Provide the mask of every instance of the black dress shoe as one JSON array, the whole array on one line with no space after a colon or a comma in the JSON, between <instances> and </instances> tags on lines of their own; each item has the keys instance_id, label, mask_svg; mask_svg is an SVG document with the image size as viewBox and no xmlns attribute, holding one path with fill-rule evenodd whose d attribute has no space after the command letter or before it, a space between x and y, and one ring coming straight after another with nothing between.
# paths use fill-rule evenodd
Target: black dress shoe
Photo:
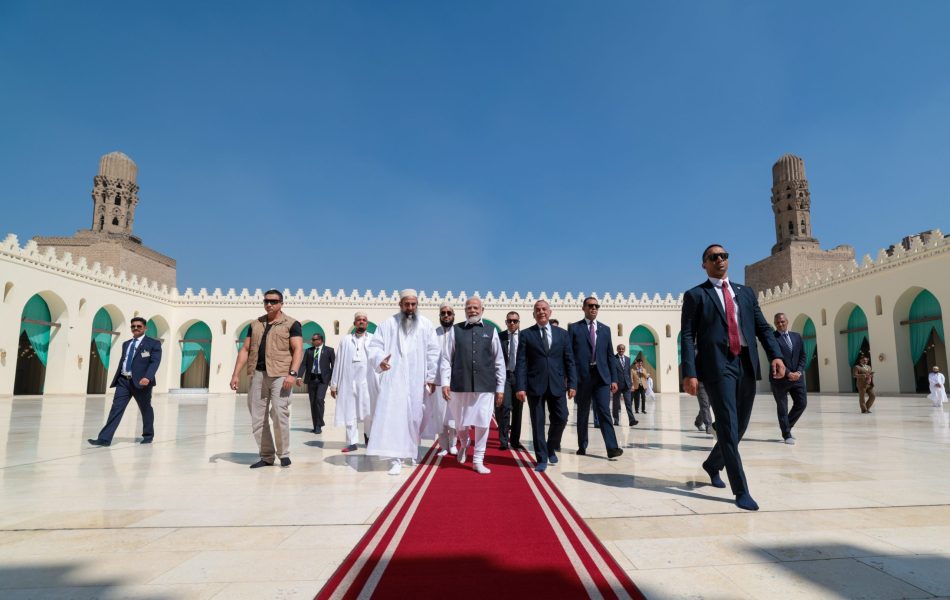
<instances>
[{"instance_id":1,"label":"black dress shoe","mask_svg":"<svg viewBox=\"0 0 950 600\"><path fill-rule=\"evenodd\" d=\"M280 458L280 463L281 467L287 467L291 465L291 459L288 457L284 457Z\"/></svg>"},{"instance_id":2,"label":"black dress shoe","mask_svg":"<svg viewBox=\"0 0 950 600\"><path fill-rule=\"evenodd\" d=\"M504 451L505 451L509 450L509 446L505 445L500 445L499 450Z\"/></svg>"},{"instance_id":3,"label":"black dress shoe","mask_svg":"<svg viewBox=\"0 0 950 600\"><path fill-rule=\"evenodd\" d=\"M153 438L143 438L140 442L140 444L150 444L153 442Z\"/></svg>"},{"instance_id":4,"label":"black dress shoe","mask_svg":"<svg viewBox=\"0 0 950 600\"><path fill-rule=\"evenodd\" d=\"M364 443L367 444L368 444L369 439L368 435L364 433Z\"/></svg>"},{"instance_id":5,"label":"black dress shoe","mask_svg":"<svg viewBox=\"0 0 950 600\"><path fill-rule=\"evenodd\" d=\"M312 433L317 434L322 434L322 427L316 427L312 432Z\"/></svg>"},{"instance_id":6,"label":"black dress shoe","mask_svg":"<svg viewBox=\"0 0 950 600\"><path fill-rule=\"evenodd\" d=\"M631 421L630 426L632 427L639 424L639 421L635 419Z\"/></svg>"},{"instance_id":7,"label":"black dress shoe","mask_svg":"<svg viewBox=\"0 0 950 600\"><path fill-rule=\"evenodd\" d=\"M710 478L711 485L717 488L725 488L726 485L719 475L719 472L708 467L705 462L702 465L703 470L705 471Z\"/></svg>"},{"instance_id":8,"label":"black dress shoe","mask_svg":"<svg viewBox=\"0 0 950 600\"><path fill-rule=\"evenodd\" d=\"M615 420L613 423L614 426L620 426L620 424L619 420Z\"/></svg>"},{"instance_id":9,"label":"black dress shoe","mask_svg":"<svg viewBox=\"0 0 950 600\"><path fill-rule=\"evenodd\" d=\"M623 449L618 447L619 448L607 449L607 453L608 459L613 459L622 455L623 453Z\"/></svg>"},{"instance_id":10,"label":"black dress shoe","mask_svg":"<svg viewBox=\"0 0 950 600\"><path fill-rule=\"evenodd\" d=\"M526 450L526 448L520 443L514 443L510 445L510 448L516 450Z\"/></svg>"},{"instance_id":11,"label":"black dress shoe","mask_svg":"<svg viewBox=\"0 0 950 600\"><path fill-rule=\"evenodd\" d=\"M269 466L273 466L274 463L270 462L267 462L262 459L255 463L249 466L251 467L248 468L254 469Z\"/></svg>"},{"instance_id":12,"label":"black dress shoe","mask_svg":"<svg viewBox=\"0 0 950 600\"><path fill-rule=\"evenodd\" d=\"M98 439L88 439L87 442L94 446L107 447L111 445L111 442L109 441Z\"/></svg>"},{"instance_id":13,"label":"black dress shoe","mask_svg":"<svg viewBox=\"0 0 950 600\"><path fill-rule=\"evenodd\" d=\"M576 455L586 455L586 450L584 449L579 449L576 451Z\"/></svg>"}]
</instances>

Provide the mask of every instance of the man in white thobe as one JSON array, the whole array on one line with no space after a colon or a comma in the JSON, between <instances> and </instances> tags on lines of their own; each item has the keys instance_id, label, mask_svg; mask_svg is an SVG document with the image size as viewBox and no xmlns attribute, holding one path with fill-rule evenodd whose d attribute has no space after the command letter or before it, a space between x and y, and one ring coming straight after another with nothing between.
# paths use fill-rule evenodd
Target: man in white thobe
<instances>
[{"instance_id":1,"label":"man in white thobe","mask_svg":"<svg viewBox=\"0 0 950 600\"><path fill-rule=\"evenodd\" d=\"M429 439L438 438L440 449L438 455L457 454L455 420L453 415L442 395L441 390L436 390L425 394L422 439ZM439 313L440 326L435 329L441 351L444 352L444 344L448 333L452 328L455 318L454 308L446 302L440 306Z\"/></svg>"},{"instance_id":2,"label":"man in white thobe","mask_svg":"<svg viewBox=\"0 0 950 600\"><path fill-rule=\"evenodd\" d=\"M929 384L931 393L930 397L935 407L939 407L948 401L945 384L945 377L940 371L938 366L934 366L931 373L928 376Z\"/></svg>"},{"instance_id":3,"label":"man in white thobe","mask_svg":"<svg viewBox=\"0 0 950 600\"><path fill-rule=\"evenodd\" d=\"M404 459L416 460L421 434L424 394L435 389L440 349L433 325L429 319L417 313L418 303L416 290L408 289L400 291L399 312L379 325L367 348L370 369L380 374L378 396L366 454L389 458L391 462L390 475L399 475Z\"/></svg>"},{"instance_id":4,"label":"man in white thobe","mask_svg":"<svg viewBox=\"0 0 950 600\"><path fill-rule=\"evenodd\" d=\"M330 394L336 401L334 425L346 427L346 445L341 451L345 453L352 452L358 449L359 423L363 421L365 433L371 429L373 404L370 392L370 377L375 378L375 374L367 370L367 345L373 335L367 332L368 318L364 312L357 312L354 318L353 331L343 337L337 349L335 366L330 383Z\"/></svg>"},{"instance_id":5,"label":"man in white thobe","mask_svg":"<svg viewBox=\"0 0 950 600\"><path fill-rule=\"evenodd\" d=\"M482 320L483 306L479 297L471 297L465 303L466 321L453 327L447 335L440 363L443 396L454 414L460 442L457 458L460 463L466 462L467 448L474 428L475 444L473 455L473 469L480 474L488 474L491 470L484 466L484 458L490 424L495 407L503 403L506 378L506 367L500 340L494 327Z\"/></svg>"}]
</instances>

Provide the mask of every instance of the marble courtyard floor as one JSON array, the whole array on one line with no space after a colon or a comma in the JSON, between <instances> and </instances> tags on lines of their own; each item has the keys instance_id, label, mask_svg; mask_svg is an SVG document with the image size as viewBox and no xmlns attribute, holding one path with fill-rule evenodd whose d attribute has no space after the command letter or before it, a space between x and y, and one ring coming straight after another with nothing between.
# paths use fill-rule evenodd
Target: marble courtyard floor
<instances>
[{"instance_id":1,"label":"marble courtyard floor","mask_svg":"<svg viewBox=\"0 0 950 600\"><path fill-rule=\"evenodd\" d=\"M294 396L291 468L247 469L257 459L244 398L225 395L156 395L156 442L148 447L134 443L140 428L138 410L131 405L110 449L87 446L104 422L112 396L0 397L0 597L7 599L277 599L312 598L405 479L387 476L387 466L361 455L342 455L343 429L328 426L322 436L311 435L306 397ZM771 396L760 395L742 450L750 487L762 510L756 514L737 510L728 491L711 488L699 466L713 440L693 428L695 398L665 393L634 428L617 428L626 453L616 462L607 462L599 432L591 429L591 456L574 457L576 429L572 424L565 433L563 461L547 472L648 598L764 599L827 598L950 598L950 453L950 411L932 408L923 396L880 397L871 415L860 415L853 395L812 395L793 447L781 443ZM328 397L328 422L332 422L333 401Z\"/></svg>"}]
</instances>

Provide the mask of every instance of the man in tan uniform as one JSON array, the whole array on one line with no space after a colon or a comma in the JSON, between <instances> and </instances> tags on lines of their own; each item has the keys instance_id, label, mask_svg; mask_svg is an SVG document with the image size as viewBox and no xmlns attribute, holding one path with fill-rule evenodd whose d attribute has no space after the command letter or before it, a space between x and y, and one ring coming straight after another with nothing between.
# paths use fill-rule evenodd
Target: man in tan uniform
<instances>
[{"instance_id":1,"label":"man in tan uniform","mask_svg":"<svg viewBox=\"0 0 950 600\"><path fill-rule=\"evenodd\" d=\"M298 321L282 312L283 296L280 291L272 289L264 293L264 303L266 314L251 323L249 335L245 339L238 354L231 381L231 390L237 390L240 370L246 365L251 380L248 395L248 406L251 418L252 431L259 448L260 460L252 465L251 469L274 465L278 457L282 467L290 466L289 449L291 390L298 376L297 372L303 355L302 328ZM274 429L273 436L267 417L269 412Z\"/></svg>"}]
</instances>

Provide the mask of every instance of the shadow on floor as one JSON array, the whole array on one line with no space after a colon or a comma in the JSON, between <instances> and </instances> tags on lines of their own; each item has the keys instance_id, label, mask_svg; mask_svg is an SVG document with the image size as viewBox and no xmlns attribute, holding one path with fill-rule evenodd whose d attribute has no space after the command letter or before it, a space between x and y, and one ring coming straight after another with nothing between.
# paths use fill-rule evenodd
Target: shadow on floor
<instances>
[{"instance_id":1,"label":"shadow on floor","mask_svg":"<svg viewBox=\"0 0 950 600\"><path fill-rule=\"evenodd\" d=\"M34 565L20 563L15 566L0 566L0 596L6 600L34 600L40 598L66 598L77 600L115 600L128 597L128 584L120 579L112 580L90 580L88 574L82 573L85 566L78 562ZM142 595L136 593L135 598L142 600L171 600L173 596L154 592Z\"/></svg>"},{"instance_id":2,"label":"shadow on floor","mask_svg":"<svg viewBox=\"0 0 950 600\"><path fill-rule=\"evenodd\" d=\"M327 442L323 440L312 440L304 442L306 446L319 448L327 450L339 450L345 447L346 444L343 442Z\"/></svg>"},{"instance_id":3,"label":"shadow on floor","mask_svg":"<svg viewBox=\"0 0 950 600\"><path fill-rule=\"evenodd\" d=\"M386 471L390 468L390 464L389 460L380 458L375 456L368 456L363 453L364 449L361 448L357 453L341 453L324 458L325 463L335 466L348 467L353 470L359 472Z\"/></svg>"},{"instance_id":4,"label":"shadow on floor","mask_svg":"<svg viewBox=\"0 0 950 600\"><path fill-rule=\"evenodd\" d=\"M684 483L679 481L665 480L655 478L619 473L566 473L562 475L567 478L613 487L642 489L660 492L690 498L734 504L734 499L708 495L694 492L689 490L701 487L715 489L708 483L692 481Z\"/></svg>"},{"instance_id":5,"label":"shadow on floor","mask_svg":"<svg viewBox=\"0 0 950 600\"><path fill-rule=\"evenodd\" d=\"M250 465L260 460L260 456L256 453L242 452L225 452L212 455L209 459L209 463L215 463L221 460L237 464Z\"/></svg>"}]
</instances>

